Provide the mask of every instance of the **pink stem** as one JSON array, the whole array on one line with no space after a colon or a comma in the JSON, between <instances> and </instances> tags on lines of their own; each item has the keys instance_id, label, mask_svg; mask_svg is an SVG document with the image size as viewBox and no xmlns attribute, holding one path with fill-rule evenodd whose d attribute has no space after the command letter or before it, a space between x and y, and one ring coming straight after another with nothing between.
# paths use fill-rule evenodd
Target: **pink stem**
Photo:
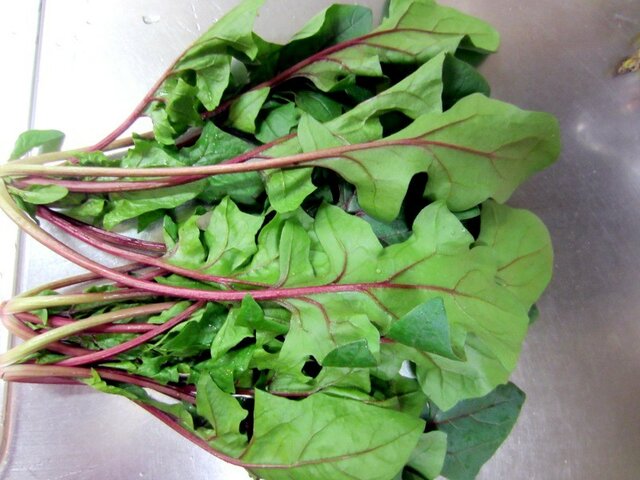
<instances>
[{"instance_id":1,"label":"pink stem","mask_svg":"<svg viewBox=\"0 0 640 480\"><path fill-rule=\"evenodd\" d=\"M34 296L45 290L56 290L62 288L79 285L79 284L104 280L103 276L93 273L88 273L69 277L45 284L34 288L21 294L21 296ZM136 263L128 264L117 267L113 267L114 271L122 272L126 273L147 267Z\"/></svg>"},{"instance_id":2,"label":"pink stem","mask_svg":"<svg viewBox=\"0 0 640 480\"><path fill-rule=\"evenodd\" d=\"M206 177L202 175L195 175L191 177L179 177L155 180L141 181L107 181L65 180L36 176L25 177L14 181L14 185L19 188L30 185L57 185L65 188L71 192L88 193L107 193L146 190L180 185L196 181Z\"/></svg>"},{"instance_id":3,"label":"pink stem","mask_svg":"<svg viewBox=\"0 0 640 480\"><path fill-rule=\"evenodd\" d=\"M156 327L157 325L145 323L132 323L128 324L116 324L99 326L85 330L83 333L144 333L149 331ZM48 318L48 324L55 328L67 325L75 322L75 320L66 317L58 316L53 316ZM41 324L43 323L41 319L35 315L25 312L12 314L14 317L23 322L28 322L34 324Z\"/></svg>"},{"instance_id":4,"label":"pink stem","mask_svg":"<svg viewBox=\"0 0 640 480\"><path fill-rule=\"evenodd\" d=\"M205 440L188 430L177 422L173 417L155 407L136 401L139 406L157 418L172 429L191 442L218 458L233 465L244 467L244 463L240 460L234 457L232 457L212 448Z\"/></svg>"},{"instance_id":5,"label":"pink stem","mask_svg":"<svg viewBox=\"0 0 640 480\"><path fill-rule=\"evenodd\" d=\"M178 324L186 320L197 310L203 306L204 302L196 302L184 311L165 323L157 326L153 329L135 338L110 348L96 352L92 352L84 355L60 361L56 365L65 366L79 366L98 362L118 355L132 349L161 334L171 329Z\"/></svg>"},{"instance_id":6,"label":"pink stem","mask_svg":"<svg viewBox=\"0 0 640 480\"><path fill-rule=\"evenodd\" d=\"M101 150L113 142L133 124L140 116L151 102L154 101L157 90L161 87L163 83L173 72L173 70L177 62L181 57L178 57L165 71L153 85L134 109L125 119L125 120L110 133L97 143L87 149L88 152Z\"/></svg>"},{"instance_id":7,"label":"pink stem","mask_svg":"<svg viewBox=\"0 0 640 480\"><path fill-rule=\"evenodd\" d=\"M7 329L14 335L23 340L27 340L38 335L38 332L32 330L19 321L8 315L2 315L2 322ZM59 342L53 342L47 345L46 349L61 354L71 356L79 356L91 353L91 351L83 348L72 347Z\"/></svg>"},{"instance_id":8,"label":"pink stem","mask_svg":"<svg viewBox=\"0 0 640 480\"><path fill-rule=\"evenodd\" d=\"M151 282L126 275L98 263L75 251L40 228L34 228L29 217L15 205L7 194L0 189L0 193L8 203L4 207L8 216L36 240L63 257L90 271L101 275L105 278L132 288L159 295L195 300L204 300L218 302L240 302L248 293L257 301L266 301L342 292L368 292L372 289L388 288L393 289L418 289L458 294L455 290L435 285L398 284L388 280L378 282L322 285L303 287L269 288L264 290L246 291L217 291L178 287Z\"/></svg>"},{"instance_id":9,"label":"pink stem","mask_svg":"<svg viewBox=\"0 0 640 480\"><path fill-rule=\"evenodd\" d=\"M34 380L40 380L46 378L56 378L60 379L69 378L90 378L92 375L92 370L97 372L102 379L109 380L121 383L126 383L153 390L175 399L195 404L195 396L185 392L182 388L169 385L163 385L151 380L135 375L107 368L95 368L69 367L53 365L33 365L29 364L3 368L0 371L0 378L7 381L16 381L24 383L30 383Z\"/></svg>"}]
</instances>

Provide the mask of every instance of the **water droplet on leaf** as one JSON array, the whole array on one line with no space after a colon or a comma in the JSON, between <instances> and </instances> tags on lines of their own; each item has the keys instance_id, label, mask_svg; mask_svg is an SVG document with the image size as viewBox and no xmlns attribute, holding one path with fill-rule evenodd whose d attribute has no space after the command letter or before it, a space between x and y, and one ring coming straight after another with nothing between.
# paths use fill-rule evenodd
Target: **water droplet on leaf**
<instances>
[{"instance_id":1,"label":"water droplet on leaf","mask_svg":"<svg viewBox=\"0 0 640 480\"><path fill-rule=\"evenodd\" d=\"M157 23L160 19L160 17L161 16L152 14L153 15L144 15L142 18L143 22L146 24L153 24Z\"/></svg>"}]
</instances>

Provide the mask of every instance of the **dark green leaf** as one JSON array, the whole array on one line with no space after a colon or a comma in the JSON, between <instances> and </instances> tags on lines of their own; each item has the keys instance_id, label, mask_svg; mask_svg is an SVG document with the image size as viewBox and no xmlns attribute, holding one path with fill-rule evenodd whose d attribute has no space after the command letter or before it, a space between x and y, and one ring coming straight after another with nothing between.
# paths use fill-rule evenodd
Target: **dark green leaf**
<instances>
[{"instance_id":1,"label":"dark green leaf","mask_svg":"<svg viewBox=\"0 0 640 480\"><path fill-rule=\"evenodd\" d=\"M451 480L474 480L481 466L490 458L505 439L513 428L525 399L524 393L514 384L510 383L496 389L484 397L477 399L463 401L450 410L444 412L434 409L430 421L436 424L438 430L447 433L447 453L442 473L446 477Z\"/></svg>"},{"instance_id":2,"label":"dark green leaf","mask_svg":"<svg viewBox=\"0 0 640 480\"><path fill-rule=\"evenodd\" d=\"M478 19L463 14L453 9L439 6L433 2L415 1L411 2L398 2L394 7L389 18L385 19L379 27L366 37L320 59L301 69L297 74L311 80L320 90L329 91L345 87L352 84L351 78L355 76L382 77L381 63L420 64L442 52L454 53L464 38L471 47L481 51L489 52L496 50L499 42L498 34L487 24Z\"/></svg>"},{"instance_id":3,"label":"dark green leaf","mask_svg":"<svg viewBox=\"0 0 640 480\"><path fill-rule=\"evenodd\" d=\"M145 231L153 224L164 217L166 213L164 210L157 210L149 212L140 215L137 219L137 230L139 233Z\"/></svg>"},{"instance_id":4,"label":"dark green leaf","mask_svg":"<svg viewBox=\"0 0 640 480\"><path fill-rule=\"evenodd\" d=\"M377 361L369 349L368 344L366 340L359 340L338 347L327 354L322 361L323 366L338 367L363 368L376 367Z\"/></svg>"},{"instance_id":5,"label":"dark green leaf","mask_svg":"<svg viewBox=\"0 0 640 480\"><path fill-rule=\"evenodd\" d=\"M265 119L259 123L255 137L263 143L268 143L281 137L288 135L297 125L300 114L294 103L287 103L270 111Z\"/></svg>"},{"instance_id":6,"label":"dark green leaf","mask_svg":"<svg viewBox=\"0 0 640 480\"><path fill-rule=\"evenodd\" d=\"M296 94L296 105L302 110L307 113L320 122L327 122L339 116L342 112L343 108L342 104L319 92L307 91L301 91Z\"/></svg>"},{"instance_id":7,"label":"dark green leaf","mask_svg":"<svg viewBox=\"0 0 640 480\"><path fill-rule=\"evenodd\" d=\"M354 5L341 5L337 4L329 7L315 16L285 45L281 46L258 40L259 50L255 64L249 66L249 73L252 81L256 83L267 80L275 75L323 49L335 44L366 34L371 30L372 12L366 7Z\"/></svg>"},{"instance_id":8,"label":"dark green leaf","mask_svg":"<svg viewBox=\"0 0 640 480\"><path fill-rule=\"evenodd\" d=\"M205 307L195 312L189 320L172 329L161 341L154 345L154 350L166 355L171 355L181 357L194 356L204 351L208 351L215 336L220 329L226 317L226 309L218 304L208 303Z\"/></svg>"},{"instance_id":9,"label":"dark green leaf","mask_svg":"<svg viewBox=\"0 0 640 480\"><path fill-rule=\"evenodd\" d=\"M416 307L394 323L386 336L394 340L422 351L436 354L448 358L459 359L461 355L454 352L450 333L449 324L445 310L445 306L442 298L434 298ZM458 345L458 350L463 346Z\"/></svg>"},{"instance_id":10,"label":"dark green leaf","mask_svg":"<svg viewBox=\"0 0 640 480\"><path fill-rule=\"evenodd\" d=\"M451 55L447 55L444 65L443 72L443 102L448 109L459 100L469 95L476 93L480 93L486 96L490 96L490 88L488 83L480 73L469 64Z\"/></svg>"}]
</instances>

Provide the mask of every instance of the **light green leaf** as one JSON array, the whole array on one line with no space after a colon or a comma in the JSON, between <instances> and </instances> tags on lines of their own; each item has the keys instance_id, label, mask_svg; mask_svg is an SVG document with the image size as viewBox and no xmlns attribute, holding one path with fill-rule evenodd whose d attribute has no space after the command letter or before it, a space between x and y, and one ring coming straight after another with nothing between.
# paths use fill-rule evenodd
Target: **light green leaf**
<instances>
[{"instance_id":1,"label":"light green leaf","mask_svg":"<svg viewBox=\"0 0 640 480\"><path fill-rule=\"evenodd\" d=\"M304 478L308 480L344 480L356 478L366 478L370 480L388 480L403 467L422 432L424 424L413 417L396 411L370 406L359 402L317 394L300 401L294 401L269 395L256 390L254 421L254 435L248 448L241 457L253 473L266 480L280 480L295 478ZM350 432L348 438L343 435L346 430Z\"/></svg>"},{"instance_id":2,"label":"light green leaf","mask_svg":"<svg viewBox=\"0 0 640 480\"><path fill-rule=\"evenodd\" d=\"M274 156L292 155L303 151L307 151L350 143L367 142L379 139L382 135L382 128L376 117L391 111L399 111L413 119L426 112L440 112L442 108L441 98L442 90L442 66L444 57L440 56L428 62L396 85L382 92L376 96L358 105L351 110L320 127L317 122L303 116L298 131L298 138L284 142L262 153ZM312 169L297 169L292 171L282 170L270 170L264 173L267 192L272 205L278 212L288 212L298 207L306 197L314 191L315 187L311 181Z\"/></svg>"},{"instance_id":3,"label":"light green leaf","mask_svg":"<svg viewBox=\"0 0 640 480\"><path fill-rule=\"evenodd\" d=\"M92 197L87 199L86 201L81 204L66 211L65 213L70 216L82 220L92 220L101 215L105 207L105 199Z\"/></svg>"},{"instance_id":4,"label":"light green leaf","mask_svg":"<svg viewBox=\"0 0 640 480\"><path fill-rule=\"evenodd\" d=\"M169 250L165 256L166 261L172 264L194 269L200 267L203 263L206 257L205 249L200 239L200 229L198 225L198 217L194 215L188 218L184 223L179 226L178 233L178 241L175 249Z\"/></svg>"},{"instance_id":5,"label":"light green leaf","mask_svg":"<svg viewBox=\"0 0 640 480\"><path fill-rule=\"evenodd\" d=\"M205 230L205 238L208 249L208 254L205 264L200 268L209 274L220 275L228 275L247 262L257 249L255 241L255 237L263 222L263 217L243 213L229 198L225 198L213 210Z\"/></svg>"},{"instance_id":6,"label":"light green leaf","mask_svg":"<svg viewBox=\"0 0 640 480\"><path fill-rule=\"evenodd\" d=\"M236 399L229 394L222 391L215 383L209 375L202 375L197 385L196 405L197 413L208 421L214 429L216 437L221 437L230 434L239 434L239 423L247 417L248 412L242 408Z\"/></svg>"},{"instance_id":7,"label":"light green leaf","mask_svg":"<svg viewBox=\"0 0 640 480\"><path fill-rule=\"evenodd\" d=\"M307 164L331 169L356 186L359 203L366 212L383 220L390 221L397 216L411 178L417 173L426 172L430 175L425 194L434 199L445 200L451 210L466 210L489 198L502 202L508 199L517 186L530 176L555 161L559 153L559 127L554 117L545 113L524 111L510 105L476 94L459 101L453 108L442 114L428 114L420 117L407 128L378 142L344 148L344 153L335 153L335 149L329 151L333 158L313 160Z\"/></svg>"},{"instance_id":8,"label":"light green leaf","mask_svg":"<svg viewBox=\"0 0 640 480\"><path fill-rule=\"evenodd\" d=\"M230 126L244 132L250 133L254 133L256 129L255 122L258 114L270 91L269 87L264 87L256 90L251 90L237 98L232 104L230 108L228 122Z\"/></svg>"},{"instance_id":9,"label":"light green leaf","mask_svg":"<svg viewBox=\"0 0 640 480\"><path fill-rule=\"evenodd\" d=\"M437 297L444 301L450 329L456 339L466 339L463 359L449 359L396 344L383 344L382 348L393 351L398 362L407 359L416 362L418 378L426 394L445 409L462 399L483 395L506 380L515 366L528 325L527 310L507 289L496 282L497 263L490 248L479 246L470 249L473 238L442 204L433 204L422 211L414 222L412 235L407 241L382 248L367 223L334 207L322 207L317 215L314 228L319 244L329 257L329 268L322 266L322 277L315 281L322 284L371 282L371 287L363 291L328 293L309 296L308 300L294 299L289 301L294 307L290 329L280 354L283 361L296 364L307 355L313 355L321 361L330 350L365 337L374 355L378 328L386 332L394 318L400 318L416 307Z\"/></svg>"},{"instance_id":10,"label":"light green leaf","mask_svg":"<svg viewBox=\"0 0 640 480\"><path fill-rule=\"evenodd\" d=\"M439 54L421 66L414 72L406 77L396 84L373 97L360 103L351 110L327 124L327 128L346 139L351 143L375 140L382 136L382 130L379 131L379 135L373 138L362 137L362 132L371 119L389 112L400 112L413 120L425 114L442 112L443 74L444 54Z\"/></svg>"},{"instance_id":11,"label":"light green leaf","mask_svg":"<svg viewBox=\"0 0 640 480\"><path fill-rule=\"evenodd\" d=\"M265 0L242 0L239 5L228 12L208 29L204 34L200 36L182 56L175 66L173 70L196 69L202 68L205 63L207 67L212 65L210 57L212 53L218 53L225 52L229 49L236 53L241 53L250 58L254 58L258 51L254 40L253 25L259 9Z\"/></svg>"},{"instance_id":12,"label":"light green leaf","mask_svg":"<svg viewBox=\"0 0 640 480\"><path fill-rule=\"evenodd\" d=\"M344 146L347 142L339 136L334 134L328 127L324 125L308 114L304 114L301 118L299 126L298 139L302 152L311 152L323 148L328 148Z\"/></svg>"},{"instance_id":13,"label":"light green leaf","mask_svg":"<svg viewBox=\"0 0 640 480\"><path fill-rule=\"evenodd\" d=\"M233 158L253 148L251 144L222 130L212 122L207 122L204 126L200 136L193 146L182 148L179 152L179 159L182 164L187 165L201 166L208 165L215 165L225 160Z\"/></svg>"},{"instance_id":14,"label":"light green leaf","mask_svg":"<svg viewBox=\"0 0 640 480\"><path fill-rule=\"evenodd\" d=\"M145 112L148 117L152 120L154 137L158 142L164 145L172 145L178 135L178 131L176 129L171 123L163 102L158 101L154 101L150 103Z\"/></svg>"},{"instance_id":15,"label":"light green leaf","mask_svg":"<svg viewBox=\"0 0 640 480\"><path fill-rule=\"evenodd\" d=\"M211 357L213 361L220 359L224 354L237 345L244 339L254 336L252 330L238 323L238 315L240 309L237 307L230 310L226 320L217 334L211 346Z\"/></svg>"},{"instance_id":16,"label":"light green leaf","mask_svg":"<svg viewBox=\"0 0 640 480\"><path fill-rule=\"evenodd\" d=\"M553 264L553 253L550 236L542 221L532 213L524 210L514 209L489 201L483 204L482 211L482 221L483 228L478 240L479 244L490 246L496 255L499 266L497 276L500 282L521 300L528 309L537 301L551 279Z\"/></svg>"},{"instance_id":17,"label":"light green leaf","mask_svg":"<svg viewBox=\"0 0 640 480\"><path fill-rule=\"evenodd\" d=\"M163 167L175 167L182 166L183 162L179 159L175 152L171 152L157 142L141 138L134 138L134 147L128 150L126 154L120 162L120 166L124 168L140 168Z\"/></svg>"},{"instance_id":18,"label":"light green leaf","mask_svg":"<svg viewBox=\"0 0 640 480\"><path fill-rule=\"evenodd\" d=\"M219 104L224 92L228 86L231 72L231 57L227 55L212 55L211 64L205 68L196 70L196 77L197 97L205 108L210 111L214 110Z\"/></svg>"},{"instance_id":19,"label":"light green leaf","mask_svg":"<svg viewBox=\"0 0 640 480\"><path fill-rule=\"evenodd\" d=\"M56 130L30 130L20 134L15 143L14 148L9 158L11 161L17 159L25 155L35 148L37 148L43 153L59 150L64 140L65 136L63 132Z\"/></svg>"},{"instance_id":20,"label":"light green leaf","mask_svg":"<svg viewBox=\"0 0 640 480\"><path fill-rule=\"evenodd\" d=\"M441 431L431 431L422 435L407 464L407 466L423 475L426 480L434 480L440 473L443 467L447 450L447 434Z\"/></svg>"},{"instance_id":21,"label":"light green leaf","mask_svg":"<svg viewBox=\"0 0 640 480\"><path fill-rule=\"evenodd\" d=\"M173 125L181 125L180 131L186 130L186 126L198 126L203 122L198 111L198 106L192 99L197 96L199 92L198 88L190 84L181 78L177 78L170 95L168 94L165 109L169 119Z\"/></svg>"},{"instance_id":22,"label":"light green leaf","mask_svg":"<svg viewBox=\"0 0 640 480\"><path fill-rule=\"evenodd\" d=\"M57 185L30 185L25 189L20 189L12 187L9 187L9 191L14 195L19 197L26 202L35 205L40 205L53 203L67 196L68 190L64 187Z\"/></svg>"},{"instance_id":23,"label":"light green leaf","mask_svg":"<svg viewBox=\"0 0 640 480\"><path fill-rule=\"evenodd\" d=\"M237 321L239 325L243 325L248 327L255 328L255 326L263 324L264 320L264 312L260 306L249 293L242 300L240 309L238 314Z\"/></svg>"},{"instance_id":24,"label":"light green leaf","mask_svg":"<svg viewBox=\"0 0 640 480\"><path fill-rule=\"evenodd\" d=\"M146 190L121 193L114 193L109 196L111 201L109 206L110 210L105 216L103 220L104 227L109 230L124 221L154 210L174 208L184 204L198 195L205 185L203 181L199 181L188 184L151 190Z\"/></svg>"}]
</instances>

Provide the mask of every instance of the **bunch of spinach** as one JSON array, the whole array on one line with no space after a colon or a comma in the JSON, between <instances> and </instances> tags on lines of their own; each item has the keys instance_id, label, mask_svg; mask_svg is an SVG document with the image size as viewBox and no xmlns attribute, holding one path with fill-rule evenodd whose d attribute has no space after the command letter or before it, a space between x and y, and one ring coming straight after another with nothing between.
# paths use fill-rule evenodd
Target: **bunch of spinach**
<instances>
[{"instance_id":1,"label":"bunch of spinach","mask_svg":"<svg viewBox=\"0 0 640 480\"><path fill-rule=\"evenodd\" d=\"M58 131L30 131L18 138L11 162L1 167L0 207L30 235L91 273L53 282L6 301L2 309L4 325L26 341L0 357L6 380L84 384L131 399L201 447L263 479L433 479L441 473L454 480L472 478L510 431L525 397L509 380L538 300L551 277L552 249L546 228L533 214L503 205L520 183L555 160L559 150L558 126L553 117L489 99L489 86L471 64L498 47L498 35L488 24L428 0L391 0L388 16L372 31L369 9L337 4L316 15L286 46L269 43L251 30L261 0L245 0L197 40L173 63L124 122L96 145L70 152L53 152L63 139ZM128 262L117 268L104 266L38 226L41 220L74 239ZM153 119L154 132L117 139L142 114ZM122 234L136 221L139 236ZM45 153L20 159L37 147Z\"/></svg>"}]
</instances>

